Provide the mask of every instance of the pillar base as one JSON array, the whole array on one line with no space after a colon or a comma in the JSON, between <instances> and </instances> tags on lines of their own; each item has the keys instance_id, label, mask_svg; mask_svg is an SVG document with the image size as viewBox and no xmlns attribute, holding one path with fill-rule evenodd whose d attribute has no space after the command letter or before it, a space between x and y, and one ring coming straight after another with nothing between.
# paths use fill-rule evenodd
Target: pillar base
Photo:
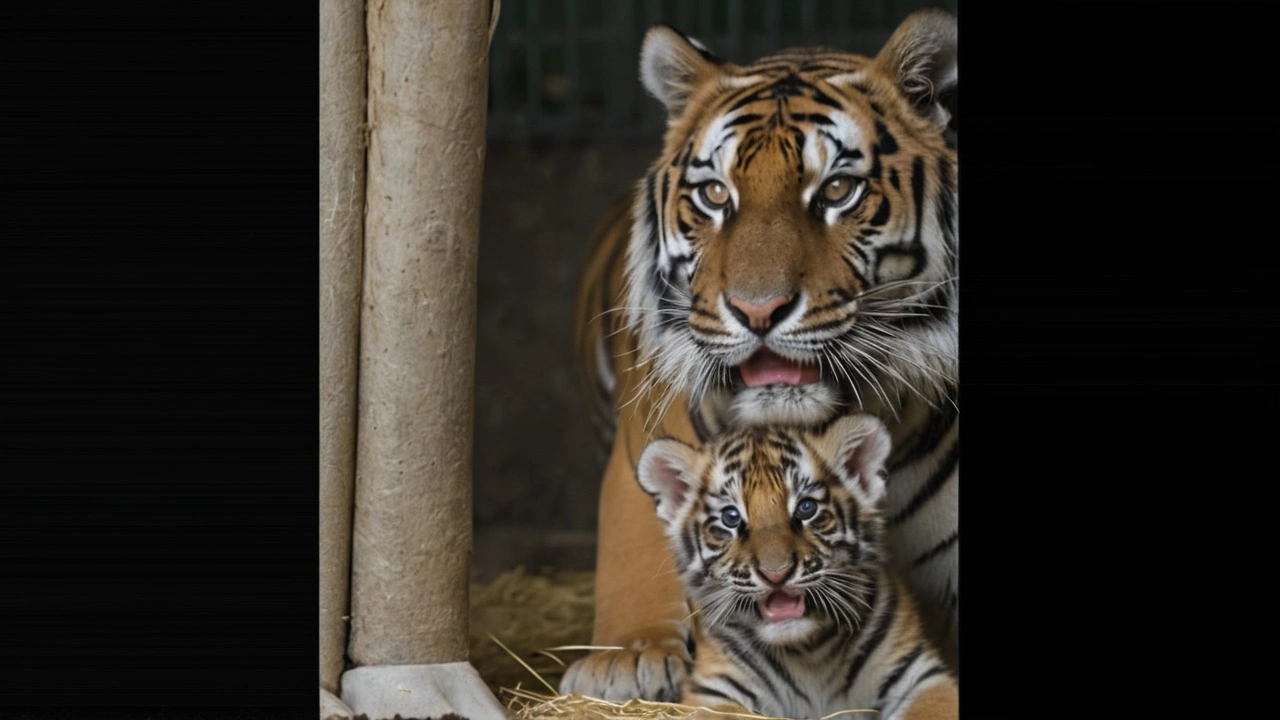
<instances>
[{"instance_id":1,"label":"pillar base","mask_svg":"<svg viewBox=\"0 0 1280 720\"><path fill-rule=\"evenodd\" d=\"M320 691L320 720L352 720L354 714L349 707L330 692L322 688Z\"/></svg>"},{"instance_id":2,"label":"pillar base","mask_svg":"<svg viewBox=\"0 0 1280 720\"><path fill-rule=\"evenodd\" d=\"M341 678L342 701L358 715L366 715L369 720L392 720L397 714L404 720L423 720L443 718L449 714L467 720L506 720L510 717L469 662L435 664L357 667L345 672Z\"/></svg>"}]
</instances>

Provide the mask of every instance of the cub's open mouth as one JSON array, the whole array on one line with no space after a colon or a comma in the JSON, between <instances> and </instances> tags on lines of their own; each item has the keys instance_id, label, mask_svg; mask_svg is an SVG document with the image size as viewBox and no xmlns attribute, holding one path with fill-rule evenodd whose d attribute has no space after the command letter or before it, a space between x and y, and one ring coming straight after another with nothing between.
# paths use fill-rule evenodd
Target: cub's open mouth
<instances>
[{"instance_id":1,"label":"cub's open mouth","mask_svg":"<svg viewBox=\"0 0 1280 720\"><path fill-rule=\"evenodd\" d=\"M803 593L793 594L780 590L774 590L759 601L759 608L764 622L778 622L784 620L798 618L804 615L806 607Z\"/></svg>"},{"instance_id":2,"label":"cub's open mouth","mask_svg":"<svg viewBox=\"0 0 1280 720\"><path fill-rule=\"evenodd\" d=\"M799 385L815 382L819 379L819 371L817 365L805 364L785 358L767 348L763 347L737 367L747 388L777 383Z\"/></svg>"}]
</instances>

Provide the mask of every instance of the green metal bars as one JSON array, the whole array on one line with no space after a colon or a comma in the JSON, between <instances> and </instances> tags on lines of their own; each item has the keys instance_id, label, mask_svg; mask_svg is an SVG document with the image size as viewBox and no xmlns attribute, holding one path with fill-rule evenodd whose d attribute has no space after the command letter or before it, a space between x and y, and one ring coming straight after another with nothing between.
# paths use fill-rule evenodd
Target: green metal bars
<instances>
[{"instance_id":1,"label":"green metal bars","mask_svg":"<svg viewBox=\"0 0 1280 720\"><path fill-rule=\"evenodd\" d=\"M563 141L659 136L664 118L656 102L647 97L638 80L638 53L645 30L655 23L666 23L698 39L722 57L744 63L777 49L799 45L825 45L873 55L903 18L921 7L940 7L955 13L956 0L636 0L505 0L491 49L488 130L489 138Z\"/></svg>"}]
</instances>

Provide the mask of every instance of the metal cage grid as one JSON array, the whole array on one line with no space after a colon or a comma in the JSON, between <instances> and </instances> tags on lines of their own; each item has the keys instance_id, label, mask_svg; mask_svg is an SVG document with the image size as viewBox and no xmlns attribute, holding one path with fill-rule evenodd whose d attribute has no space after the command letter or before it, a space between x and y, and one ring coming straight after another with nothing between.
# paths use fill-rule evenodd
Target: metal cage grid
<instances>
[{"instance_id":1,"label":"metal cage grid","mask_svg":"<svg viewBox=\"0 0 1280 720\"><path fill-rule=\"evenodd\" d=\"M664 22L698 39L719 55L734 62L747 62L775 50L798 45L827 45L869 55L876 53L902 18L920 7L939 7L956 13L955 0L621 0L505 0L491 50L488 131L489 138L559 140L660 136L664 121L660 106L646 95L638 79L637 65L640 43L648 26Z\"/></svg>"}]
</instances>

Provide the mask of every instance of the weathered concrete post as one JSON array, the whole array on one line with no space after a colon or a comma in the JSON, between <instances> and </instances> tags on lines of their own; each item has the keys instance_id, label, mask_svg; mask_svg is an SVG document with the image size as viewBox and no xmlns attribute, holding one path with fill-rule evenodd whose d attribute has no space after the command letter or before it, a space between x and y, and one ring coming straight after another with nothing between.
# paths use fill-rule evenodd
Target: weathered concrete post
<instances>
[{"instance_id":1,"label":"weathered concrete post","mask_svg":"<svg viewBox=\"0 0 1280 720\"><path fill-rule=\"evenodd\" d=\"M320 420L320 616L319 641L321 717L351 715L337 698L346 648L350 574L351 525L355 463L356 394L365 188L365 150L362 133L366 115L367 57L363 0L320 0Z\"/></svg>"},{"instance_id":2,"label":"weathered concrete post","mask_svg":"<svg viewBox=\"0 0 1280 720\"><path fill-rule=\"evenodd\" d=\"M369 125L356 479L352 560L351 657L358 666L342 676L342 698L354 712L368 714L370 719L438 716L450 711L469 718L503 718L506 714L468 662L476 261L485 139L490 1L486 0L369 0L366 20L369 49Z\"/></svg>"}]
</instances>

